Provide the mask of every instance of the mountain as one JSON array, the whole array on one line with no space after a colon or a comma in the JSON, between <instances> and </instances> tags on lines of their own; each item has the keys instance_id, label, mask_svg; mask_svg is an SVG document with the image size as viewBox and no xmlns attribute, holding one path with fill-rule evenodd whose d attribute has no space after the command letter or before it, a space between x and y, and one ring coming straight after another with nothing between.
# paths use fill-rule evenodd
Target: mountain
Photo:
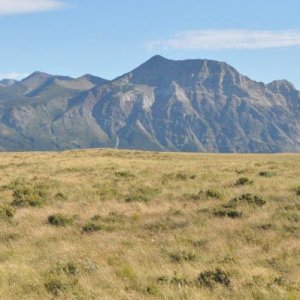
<instances>
[{"instance_id":1,"label":"mountain","mask_svg":"<svg viewBox=\"0 0 300 300\"><path fill-rule=\"evenodd\" d=\"M0 87L7 87L12 86L15 82L16 84L17 80L9 79L2 79L4 80L0 80Z\"/></svg>"},{"instance_id":2,"label":"mountain","mask_svg":"<svg viewBox=\"0 0 300 300\"><path fill-rule=\"evenodd\" d=\"M89 75L76 78L57 76L36 72L25 79L10 86L0 88L0 149L13 151L26 150L56 150L101 147L124 148L163 151L227 152L300 152L300 92L296 90L292 84L284 80L274 81L268 84L254 81L243 75L226 63L209 60L192 60L174 61L159 56L155 56L134 70L114 80L109 81Z\"/></svg>"}]
</instances>

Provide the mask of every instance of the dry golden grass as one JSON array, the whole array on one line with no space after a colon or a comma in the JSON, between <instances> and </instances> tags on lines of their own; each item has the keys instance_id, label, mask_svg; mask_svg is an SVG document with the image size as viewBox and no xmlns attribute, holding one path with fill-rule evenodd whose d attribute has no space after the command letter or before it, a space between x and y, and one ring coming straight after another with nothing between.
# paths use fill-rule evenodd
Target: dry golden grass
<instances>
[{"instance_id":1,"label":"dry golden grass","mask_svg":"<svg viewBox=\"0 0 300 300\"><path fill-rule=\"evenodd\" d=\"M300 299L300 155L227 155L152 153L134 151L92 150L57 153L0 153L1 188L0 221L0 299L234 299ZM236 182L241 178L250 179L240 184Z\"/></svg>"}]
</instances>

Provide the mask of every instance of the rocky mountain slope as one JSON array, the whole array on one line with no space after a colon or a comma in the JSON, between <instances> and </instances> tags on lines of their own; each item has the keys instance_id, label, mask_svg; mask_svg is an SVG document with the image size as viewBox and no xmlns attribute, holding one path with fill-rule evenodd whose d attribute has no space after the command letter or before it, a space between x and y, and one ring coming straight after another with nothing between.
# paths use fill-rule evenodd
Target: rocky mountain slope
<instances>
[{"instance_id":1,"label":"rocky mountain slope","mask_svg":"<svg viewBox=\"0 0 300 300\"><path fill-rule=\"evenodd\" d=\"M13 151L26 150L57 150L79 148L105 147L168 151L227 152L300 152L300 93L288 81L275 81L269 84L254 81L242 75L226 63L207 60L193 60L175 61L166 59L160 56L155 56L136 69L114 80L109 81L90 75L86 75L76 79L37 72L21 81L6 85L0 85L0 149Z\"/></svg>"}]
</instances>

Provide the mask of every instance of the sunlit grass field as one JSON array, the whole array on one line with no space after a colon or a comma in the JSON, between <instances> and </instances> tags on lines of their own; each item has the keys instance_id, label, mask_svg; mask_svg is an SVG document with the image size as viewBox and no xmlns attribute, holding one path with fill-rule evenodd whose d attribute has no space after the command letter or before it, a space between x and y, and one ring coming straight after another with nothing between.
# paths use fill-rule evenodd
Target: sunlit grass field
<instances>
[{"instance_id":1,"label":"sunlit grass field","mask_svg":"<svg viewBox=\"0 0 300 300\"><path fill-rule=\"evenodd\" d=\"M0 299L273 299L300 299L300 155L236 155L153 153L132 151L101 150L54 153L0 153Z\"/></svg>"}]
</instances>

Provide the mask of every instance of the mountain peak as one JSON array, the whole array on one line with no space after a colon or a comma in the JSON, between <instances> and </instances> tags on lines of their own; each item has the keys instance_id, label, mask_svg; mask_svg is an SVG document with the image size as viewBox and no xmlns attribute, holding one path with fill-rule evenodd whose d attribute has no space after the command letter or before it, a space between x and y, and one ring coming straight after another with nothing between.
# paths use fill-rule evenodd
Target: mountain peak
<instances>
[{"instance_id":1,"label":"mountain peak","mask_svg":"<svg viewBox=\"0 0 300 300\"><path fill-rule=\"evenodd\" d=\"M47 77L48 78L53 76L49 74L44 72L38 71L36 71L34 72L22 80L22 81L26 81L28 79L39 77L43 77L43 78Z\"/></svg>"},{"instance_id":2,"label":"mountain peak","mask_svg":"<svg viewBox=\"0 0 300 300\"><path fill-rule=\"evenodd\" d=\"M160 55L155 55L149 59L148 62L157 62L168 61L170 60Z\"/></svg>"},{"instance_id":3,"label":"mountain peak","mask_svg":"<svg viewBox=\"0 0 300 300\"><path fill-rule=\"evenodd\" d=\"M116 79L117 81L124 82L129 82L136 84L155 86L169 86L174 81L186 87L191 87L191 86L210 78L213 83L221 82L223 77L227 74L227 78L231 78L231 81L239 80L241 75L232 67L224 62L214 61L215 60L199 59L172 60L156 54L147 61L132 71Z\"/></svg>"},{"instance_id":4,"label":"mountain peak","mask_svg":"<svg viewBox=\"0 0 300 300\"><path fill-rule=\"evenodd\" d=\"M53 77L52 75L38 71L37 71L20 81L20 84L26 88L28 93L29 92L32 91L44 84L51 78Z\"/></svg>"},{"instance_id":5,"label":"mountain peak","mask_svg":"<svg viewBox=\"0 0 300 300\"><path fill-rule=\"evenodd\" d=\"M269 83L268 86L288 86L292 88L295 88L293 84L289 81L284 79L282 80L275 80Z\"/></svg>"},{"instance_id":6,"label":"mountain peak","mask_svg":"<svg viewBox=\"0 0 300 300\"><path fill-rule=\"evenodd\" d=\"M290 82L286 80L275 80L271 82L267 85L268 88L274 92L283 92L295 90L295 89L294 85Z\"/></svg>"},{"instance_id":7,"label":"mountain peak","mask_svg":"<svg viewBox=\"0 0 300 300\"><path fill-rule=\"evenodd\" d=\"M90 82L95 85L103 84L109 81L103 78L99 77L89 74L86 74L82 76L77 79L84 79Z\"/></svg>"}]
</instances>

